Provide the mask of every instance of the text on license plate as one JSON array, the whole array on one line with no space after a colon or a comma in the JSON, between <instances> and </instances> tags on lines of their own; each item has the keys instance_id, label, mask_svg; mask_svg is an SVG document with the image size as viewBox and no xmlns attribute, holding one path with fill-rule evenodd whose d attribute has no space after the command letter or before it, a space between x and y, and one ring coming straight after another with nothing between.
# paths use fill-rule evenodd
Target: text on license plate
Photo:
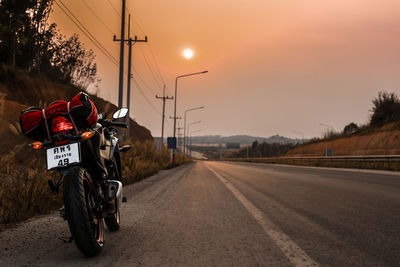
<instances>
[{"instance_id":1,"label":"text on license plate","mask_svg":"<svg viewBox=\"0 0 400 267\"><path fill-rule=\"evenodd\" d=\"M48 170L56 168L64 167L73 164L80 163L80 153L79 144L77 143L73 143L65 145L51 148L47 149L46 153L47 155L47 168Z\"/></svg>"}]
</instances>

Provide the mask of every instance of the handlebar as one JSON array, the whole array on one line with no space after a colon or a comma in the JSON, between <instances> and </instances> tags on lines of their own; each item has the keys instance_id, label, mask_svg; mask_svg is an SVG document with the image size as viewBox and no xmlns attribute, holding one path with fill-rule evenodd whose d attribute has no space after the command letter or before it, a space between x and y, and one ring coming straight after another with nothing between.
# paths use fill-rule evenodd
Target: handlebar
<instances>
[{"instance_id":1,"label":"handlebar","mask_svg":"<svg viewBox=\"0 0 400 267\"><path fill-rule=\"evenodd\" d=\"M126 123L114 122L110 121L109 125L112 126L123 128L126 128L127 130L128 127Z\"/></svg>"},{"instance_id":2,"label":"handlebar","mask_svg":"<svg viewBox=\"0 0 400 267\"><path fill-rule=\"evenodd\" d=\"M102 114L101 114L102 116L100 116L98 121L102 126L106 127L115 126L113 127L125 128L127 129L128 127L126 123L120 122L116 122L109 120L105 118L104 119Z\"/></svg>"}]
</instances>

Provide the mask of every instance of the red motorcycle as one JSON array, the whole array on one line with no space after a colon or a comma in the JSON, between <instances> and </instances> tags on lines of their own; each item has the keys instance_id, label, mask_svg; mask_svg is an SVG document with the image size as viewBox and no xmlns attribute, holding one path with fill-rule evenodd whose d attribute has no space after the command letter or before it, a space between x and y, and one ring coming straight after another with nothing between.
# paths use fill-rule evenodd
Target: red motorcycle
<instances>
[{"instance_id":1,"label":"red motorcycle","mask_svg":"<svg viewBox=\"0 0 400 267\"><path fill-rule=\"evenodd\" d=\"M29 108L21 113L20 118L21 129L25 135L36 141L30 145L35 149L46 149L47 170L58 170L60 175L58 179L48 180L51 190L58 193L62 184L64 206L60 211L60 216L67 220L72 237L79 250L85 255L90 257L99 254L104 244L104 221L110 231L117 231L120 227L120 208L123 201L121 176L122 174L120 153L129 150L130 146L119 147L116 127L128 128L126 124L114 120L126 117L127 109L123 108L114 113L113 120L107 120L103 115L98 113L94 104L86 93L81 92L69 101L56 101L52 103L45 109L34 107Z\"/></svg>"}]
</instances>

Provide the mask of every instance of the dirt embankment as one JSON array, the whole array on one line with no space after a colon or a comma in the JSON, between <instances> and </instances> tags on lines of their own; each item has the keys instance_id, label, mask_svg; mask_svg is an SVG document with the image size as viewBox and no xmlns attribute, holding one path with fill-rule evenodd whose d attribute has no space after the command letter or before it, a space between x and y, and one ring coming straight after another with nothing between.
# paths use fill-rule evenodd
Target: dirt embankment
<instances>
[{"instance_id":1,"label":"dirt embankment","mask_svg":"<svg viewBox=\"0 0 400 267\"><path fill-rule=\"evenodd\" d=\"M286 156L324 156L326 148L333 149L334 156L365 155L385 155L383 154L393 155L400 154L400 126L397 122L392 124L389 124L377 129L370 129L363 133L356 134L346 137L336 139L329 141L324 141L305 145L297 147L286 154Z\"/></svg>"}]
</instances>

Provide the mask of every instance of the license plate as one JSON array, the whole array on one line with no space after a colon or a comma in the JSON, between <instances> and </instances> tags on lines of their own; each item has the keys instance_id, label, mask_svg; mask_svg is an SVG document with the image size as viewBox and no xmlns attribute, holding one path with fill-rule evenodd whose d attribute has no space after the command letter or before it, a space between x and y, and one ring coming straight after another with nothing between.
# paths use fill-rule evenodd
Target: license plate
<instances>
[{"instance_id":1,"label":"license plate","mask_svg":"<svg viewBox=\"0 0 400 267\"><path fill-rule=\"evenodd\" d=\"M48 170L57 168L64 167L74 164L80 163L81 160L80 155L80 148L78 143L72 143L67 145L59 146L47 149L46 153L47 155L47 168Z\"/></svg>"}]
</instances>

